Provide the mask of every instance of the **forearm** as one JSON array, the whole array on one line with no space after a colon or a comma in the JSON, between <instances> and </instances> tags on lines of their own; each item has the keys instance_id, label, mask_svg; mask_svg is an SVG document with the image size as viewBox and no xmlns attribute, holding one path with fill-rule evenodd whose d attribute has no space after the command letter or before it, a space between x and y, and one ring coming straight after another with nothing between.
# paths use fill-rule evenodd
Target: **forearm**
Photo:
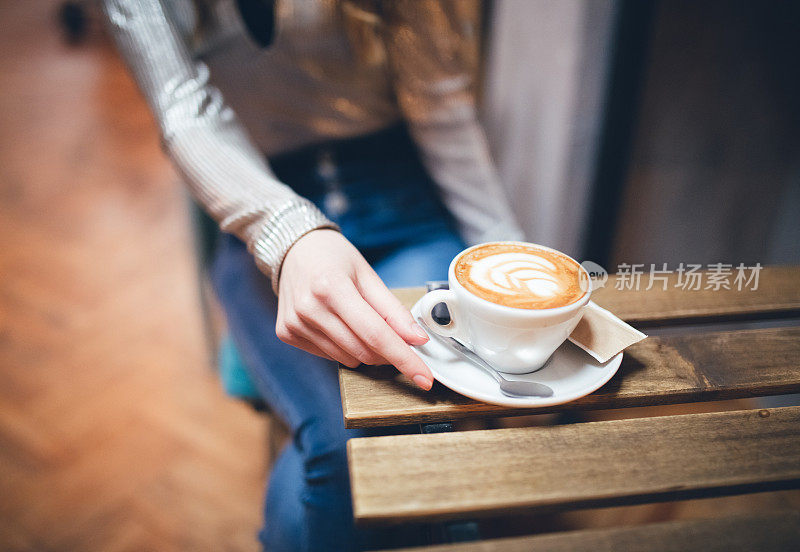
<instances>
[{"instance_id":1,"label":"forearm","mask_svg":"<svg viewBox=\"0 0 800 552\"><path fill-rule=\"evenodd\" d=\"M270 277L276 290L281 264L288 249L304 234L316 228L335 227L309 202L278 181L217 89L210 84L208 71L205 65L192 59L170 19L161 0L104 0L103 5L111 34L159 124L165 149L198 200L226 232L233 233L246 242L262 271Z\"/></svg>"},{"instance_id":2,"label":"forearm","mask_svg":"<svg viewBox=\"0 0 800 552\"><path fill-rule=\"evenodd\" d=\"M219 224L223 231L234 234L246 243L261 271L271 278L276 292L281 264L286 253L299 238L315 228L336 228L311 202L299 196L273 176L260 153L253 146L238 125L219 125L214 127L200 126L183 130L165 141L165 149L196 198Z\"/></svg>"}]
</instances>

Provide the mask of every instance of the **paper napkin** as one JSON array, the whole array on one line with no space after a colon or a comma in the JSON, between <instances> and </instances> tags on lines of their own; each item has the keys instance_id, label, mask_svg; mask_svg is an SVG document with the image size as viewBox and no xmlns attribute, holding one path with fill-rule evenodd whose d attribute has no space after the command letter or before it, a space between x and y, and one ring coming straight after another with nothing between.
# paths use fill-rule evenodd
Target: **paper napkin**
<instances>
[{"instance_id":1,"label":"paper napkin","mask_svg":"<svg viewBox=\"0 0 800 552\"><path fill-rule=\"evenodd\" d=\"M631 345L645 339L646 335L628 324L607 310L590 301L587 305L582 319L570 335L569 340L600 362L606 362Z\"/></svg>"}]
</instances>

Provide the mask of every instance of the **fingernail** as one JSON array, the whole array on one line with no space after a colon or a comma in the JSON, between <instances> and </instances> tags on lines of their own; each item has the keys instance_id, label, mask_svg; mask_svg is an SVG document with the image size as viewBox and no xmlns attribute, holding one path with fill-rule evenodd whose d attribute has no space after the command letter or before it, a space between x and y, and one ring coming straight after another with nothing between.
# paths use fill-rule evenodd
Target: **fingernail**
<instances>
[{"instance_id":1,"label":"fingernail","mask_svg":"<svg viewBox=\"0 0 800 552\"><path fill-rule=\"evenodd\" d=\"M432 380L425 376L420 374L416 374L412 379L415 384L422 389L427 391L431 389L432 385Z\"/></svg>"},{"instance_id":2,"label":"fingernail","mask_svg":"<svg viewBox=\"0 0 800 552\"><path fill-rule=\"evenodd\" d=\"M424 330L418 323L414 322L413 324L412 322L412 328L415 334L422 339L426 340L426 342L429 338L427 334Z\"/></svg>"}]
</instances>

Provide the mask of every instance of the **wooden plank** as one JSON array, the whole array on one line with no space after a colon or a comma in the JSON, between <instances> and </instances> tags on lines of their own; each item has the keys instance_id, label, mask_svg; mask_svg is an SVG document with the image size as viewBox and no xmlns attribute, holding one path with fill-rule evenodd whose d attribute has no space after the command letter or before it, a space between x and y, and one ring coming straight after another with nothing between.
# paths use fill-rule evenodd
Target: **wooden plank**
<instances>
[{"instance_id":1,"label":"wooden plank","mask_svg":"<svg viewBox=\"0 0 800 552\"><path fill-rule=\"evenodd\" d=\"M617 290L620 275L611 275L605 287L594 292L593 300L601 306L613 312L621 318L632 323L698 322L728 320L743 320L792 316L800 316L800 266L765 266L760 272L757 290L744 289L740 291L734 286L730 289L688 291L677 287L678 274L669 274L666 289L658 281L647 291L648 276L642 276L640 289L636 290ZM702 275L703 285L707 282L707 272Z\"/></svg>"},{"instance_id":2,"label":"wooden plank","mask_svg":"<svg viewBox=\"0 0 800 552\"><path fill-rule=\"evenodd\" d=\"M648 290L648 275L642 275L639 289L616 289L627 282L618 275L612 274L604 287L594 292L593 300L599 305L611 311L628 322L645 324L734 320L745 320L794 316L800 316L800 266L768 266L760 270L757 290L752 290L744 286L741 291L734 286L730 289L708 290L685 290L678 287L678 275L674 273L667 276L666 288L658 281ZM424 287L396 289L395 293L410 308L425 292ZM704 286L708 279L708 272L702 272L701 277Z\"/></svg>"},{"instance_id":3,"label":"wooden plank","mask_svg":"<svg viewBox=\"0 0 800 552\"><path fill-rule=\"evenodd\" d=\"M683 552L689 550L702 550L706 552L784 552L790 550L800 550L800 511L787 511L758 515L740 515L714 519L696 519L647 524L638 526L578 531L425 547L399 550L395 552L615 552L622 550L629 552Z\"/></svg>"},{"instance_id":4,"label":"wooden plank","mask_svg":"<svg viewBox=\"0 0 800 552\"><path fill-rule=\"evenodd\" d=\"M426 423L478 417L507 416L570 410L585 410L669 404L760 396L800 392L800 327L784 327L778 328L649 338L627 349L620 370L611 381L594 393L576 401L554 407L535 409L515 409L478 402L458 394L437 383L429 393L419 390L390 367L361 367L357 370L341 369L339 373L345 423L346 427L363 427Z\"/></svg>"},{"instance_id":5,"label":"wooden plank","mask_svg":"<svg viewBox=\"0 0 800 552\"><path fill-rule=\"evenodd\" d=\"M433 434L356 438L347 442L355 519L364 523L387 523L485 516L524 511L552 511L568 508L597 507L800 487L800 406L773 409L644 418L533 428L518 428Z\"/></svg>"}]
</instances>

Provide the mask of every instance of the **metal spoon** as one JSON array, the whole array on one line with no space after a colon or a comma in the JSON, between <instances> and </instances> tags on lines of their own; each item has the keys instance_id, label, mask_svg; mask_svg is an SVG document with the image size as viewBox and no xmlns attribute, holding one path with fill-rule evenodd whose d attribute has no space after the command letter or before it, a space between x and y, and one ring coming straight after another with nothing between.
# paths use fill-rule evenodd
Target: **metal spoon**
<instances>
[{"instance_id":1,"label":"metal spoon","mask_svg":"<svg viewBox=\"0 0 800 552\"><path fill-rule=\"evenodd\" d=\"M549 397L554 394L553 389L542 383L527 381L515 381L506 379L495 369L471 350L452 337L444 337L434 332L421 318L417 318L418 322L427 329L430 336L446 347L482 369L490 375L498 382L501 392L505 395L511 397L528 397L532 396Z\"/></svg>"}]
</instances>

